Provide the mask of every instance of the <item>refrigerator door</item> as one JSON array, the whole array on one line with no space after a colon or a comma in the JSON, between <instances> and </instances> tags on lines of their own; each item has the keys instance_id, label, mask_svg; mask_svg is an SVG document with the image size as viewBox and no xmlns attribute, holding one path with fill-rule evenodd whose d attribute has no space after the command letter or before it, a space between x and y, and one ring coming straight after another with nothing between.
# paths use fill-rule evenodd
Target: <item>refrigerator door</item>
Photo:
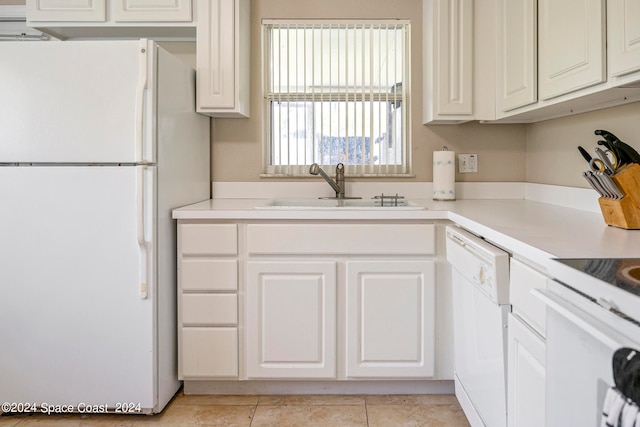
<instances>
[{"instance_id":1,"label":"refrigerator door","mask_svg":"<svg viewBox=\"0 0 640 427\"><path fill-rule=\"evenodd\" d=\"M124 402L138 404L141 411L151 411L157 401L156 376L156 316L154 288L155 167L60 166L0 167L0 235L3 242L0 246L0 288L0 401L56 405L108 405L111 409Z\"/></svg>"},{"instance_id":2,"label":"refrigerator door","mask_svg":"<svg viewBox=\"0 0 640 427\"><path fill-rule=\"evenodd\" d=\"M147 74L154 68L147 41L71 41L46 43L0 42L0 93L3 97L0 106L0 163L32 162L37 163L138 163L142 155L142 142L147 130L142 128L143 116L150 117L153 106L147 84Z\"/></svg>"}]
</instances>

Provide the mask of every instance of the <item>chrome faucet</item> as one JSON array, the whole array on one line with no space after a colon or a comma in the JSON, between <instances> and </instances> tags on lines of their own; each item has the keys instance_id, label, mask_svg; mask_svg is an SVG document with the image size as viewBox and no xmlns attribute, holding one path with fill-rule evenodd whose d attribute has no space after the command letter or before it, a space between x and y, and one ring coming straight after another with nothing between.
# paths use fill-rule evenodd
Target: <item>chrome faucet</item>
<instances>
[{"instance_id":1,"label":"chrome faucet","mask_svg":"<svg viewBox=\"0 0 640 427\"><path fill-rule=\"evenodd\" d=\"M328 184L332 187L336 194L336 199L345 199L345 188L344 167L344 163L338 163L336 167L336 178L335 182L317 163L314 163L310 166L309 173L313 175L318 175L322 176Z\"/></svg>"}]
</instances>

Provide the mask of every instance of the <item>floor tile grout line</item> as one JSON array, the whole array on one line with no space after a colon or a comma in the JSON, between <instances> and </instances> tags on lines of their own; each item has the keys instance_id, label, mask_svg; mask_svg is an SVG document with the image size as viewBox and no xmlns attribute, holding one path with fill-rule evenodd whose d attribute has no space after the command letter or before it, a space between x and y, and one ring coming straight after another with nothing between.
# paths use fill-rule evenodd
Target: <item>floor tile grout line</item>
<instances>
[{"instance_id":1,"label":"floor tile grout line","mask_svg":"<svg viewBox=\"0 0 640 427\"><path fill-rule=\"evenodd\" d=\"M365 396L364 402L365 412L365 416L366 426L369 427L368 410L368 403L366 398Z\"/></svg>"},{"instance_id":2,"label":"floor tile grout line","mask_svg":"<svg viewBox=\"0 0 640 427\"><path fill-rule=\"evenodd\" d=\"M248 427L250 427L252 426L255 419L255 415L257 411L258 406L260 399L259 397L258 400L255 405L252 413L250 422Z\"/></svg>"}]
</instances>

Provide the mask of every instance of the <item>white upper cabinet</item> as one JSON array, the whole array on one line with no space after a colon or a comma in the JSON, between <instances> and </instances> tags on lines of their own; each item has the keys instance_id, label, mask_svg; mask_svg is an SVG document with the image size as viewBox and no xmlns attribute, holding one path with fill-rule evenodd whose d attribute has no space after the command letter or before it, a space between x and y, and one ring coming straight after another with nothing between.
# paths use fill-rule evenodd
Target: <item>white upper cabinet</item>
<instances>
[{"instance_id":1,"label":"white upper cabinet","mask_svg":"<svg viewBox=\"0 0 640 427\"><path fill-rule=\"evenodd\" d=\"M66 1L54 0L26 0L26 13L29 21L38 21L42 22L59 21L78 22L76 21L97 22L102 22L106 21L106 0L70 0Z\"/></svg>"},{"instance_id":2,"label":"white upper cabinet","mask_svg":"<svg viewBox=\"0 0 640 427\"><path fill-rule=\"evenodd\" d=\"M539 0L539 98L545 100L606 81L605 68L605 0Z\"/></svg>"},{"instance_id":3,"label":"white upper cabinet","mask_svg":"<svg viewBox=\"0 0 640 427\"><path fill-rule=\"evenodd\" d=\"M117 38L150 37L158 39L173 39L194 40L196 31L195 11L191 0L26 0L26 16L28 25L59 39L88 38Z\"/></svg>"},{"instance_id":4,"label":"white upper cabinet","mask_svg":"<svg viewBox=\"0 0 640 427\"><path fill-rule=\"evenodd\" d=\"M495 0L497 28L495 35L497 57L496 66L496 120L507 123L530 123L640 101L640 2L632 0L537 0L537 15L535 0ZM537 75L537 100L536 95L536 71Z\"/></svg>"},{"instance_id":5,"label":"white upper cabinet","mask_svg":"<svg viewBox=\"0 0 640 427\"><path fill-rule=\"evenodd\" d=\"M636 0L607 0L608 64L609 75L615 77L622 76L632 72L640 70L640 1Z\"/></svg>"},{"instance_id":6,"label":"white upper cabinet","mask_svg":"<svg viewBox=\"0 0 640 427\"><path fill-rule=\"evenodd\" d=\"M497 0L497 18L499 31L497 35L497 68L496 72L497 92L497 106L499 111L507 111L537 102L537 41L536 0Z\"/></svg>"},{"instance_id":7,"label":"white upper cabinet","mask_svg":"<svg viewBox=\"0 0 640 427\"><path fill-rule=\"evenodd\" d=\"M423 66L424 87L423 102L423 123L458 123L473 120L473 0L423 0L423 43L424 47Z\"/></svg>"},{"instance_id":8,"label":"white upper cabinet","mask_svg":"<svg viewBox=\"0 0 640 427\"><path fill-rule=\"evenodd\" d=\"M197 111L214 117L249 117L249 34L249 0L198 0L197 56Z\"/></svg>"},{"instance_id":9,"label":"white upper cabinet","mask_svg":"<svg viewBox=\"0 0 640 427\"><path fill-rule=\"evenodd\" d=\"M160 22L164 21L173 22L188 22L192 21L192 5L191 0L118 0L114 2L113 13L115 22L132 21L155 21Z\"/></svg>"}]
</instances>

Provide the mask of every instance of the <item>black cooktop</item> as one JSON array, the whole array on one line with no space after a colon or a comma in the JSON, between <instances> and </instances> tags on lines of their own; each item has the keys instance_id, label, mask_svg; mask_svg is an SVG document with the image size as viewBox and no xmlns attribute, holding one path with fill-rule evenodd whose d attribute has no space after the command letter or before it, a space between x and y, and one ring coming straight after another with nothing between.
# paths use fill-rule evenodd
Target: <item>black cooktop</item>
<instances>
[{"instance_id":1,"label":"black cooktop","mask_svg":"<svg viewBox=\"0 0 640 427\"><path fill-rule=\"evenodd\" d=\"M598 258L596 259L555 259L559 262L583 272L593 277L601 280L627 291L640 296L640 258Z\"/></svg>"}]
</instances>

